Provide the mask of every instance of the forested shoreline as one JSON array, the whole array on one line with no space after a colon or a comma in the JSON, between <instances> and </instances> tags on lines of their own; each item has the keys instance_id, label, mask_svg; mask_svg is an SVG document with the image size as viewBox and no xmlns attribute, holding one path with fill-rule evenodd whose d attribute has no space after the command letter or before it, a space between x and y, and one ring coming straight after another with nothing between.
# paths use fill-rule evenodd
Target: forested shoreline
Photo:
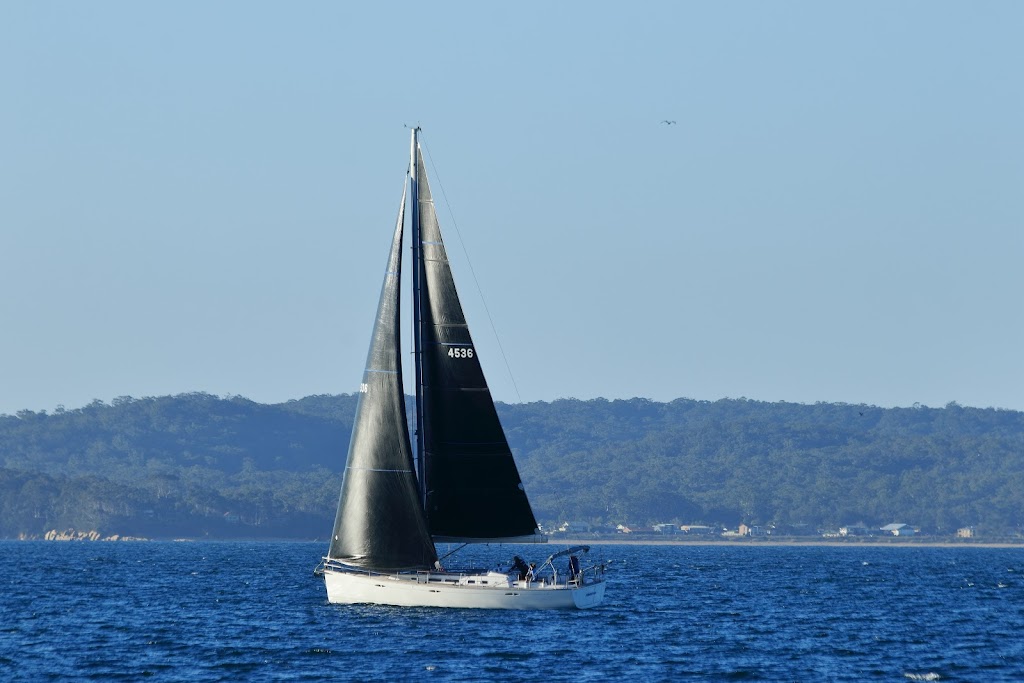
<instances>
[{"instance_id":1,"label":"forested shoreline","mask_svg":"<svg viewBox=\"0 0 1024 683\"><path fill-rule=\"evenodd\" d=\"M1024 412L959 406L893 408L831 403L799 404L727 399L712 402L681 399L664 403L639 398L627 400L573 400L497 405L538 518L548 528L568 520L607 530L621 524L644 529L657 522L735 527L741 524L817 530L904 522L928 534L952 536L959 527L975 527L980 538L1019 536L1024 519ZM94 402L80 409L32 412L0 416L0 538L40 537L51 529L97 530L100 534L155 538L325 538L332 525L357 396L313 396L270 406L242 398L197 394Z\"/></svg>"}]
</instances>

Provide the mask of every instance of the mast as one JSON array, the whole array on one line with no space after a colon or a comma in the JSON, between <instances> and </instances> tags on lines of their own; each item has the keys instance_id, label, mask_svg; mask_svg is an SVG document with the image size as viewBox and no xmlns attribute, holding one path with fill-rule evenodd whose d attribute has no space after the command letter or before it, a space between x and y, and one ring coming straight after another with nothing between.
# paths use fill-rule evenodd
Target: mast
<instances>
[{"instance_id":1,"label":"mast","mask_svg":"<svg viewBox=\"0 0 1024 683\"><path fill-rule=\"evenodd\" d=\"M411 242L413 269L412 274L413 299L412 303L415 377L415 420L414 424L415 444L415 457L421 504L425 510L427 490L424 457L424 434L423 381L422 322L422 255L417 154L419 126L414 126L411 132L410 167L411 229Z\"/></svg>"}]
</instances>

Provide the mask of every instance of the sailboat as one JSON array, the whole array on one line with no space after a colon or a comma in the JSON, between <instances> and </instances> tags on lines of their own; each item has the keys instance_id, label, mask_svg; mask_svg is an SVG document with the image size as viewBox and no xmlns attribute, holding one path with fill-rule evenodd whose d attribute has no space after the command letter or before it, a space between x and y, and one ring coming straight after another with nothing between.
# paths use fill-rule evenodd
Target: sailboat
<instances>
[{"instance_id":1,"label":"sailboat","mask_svg":"<svg viewBox=\"0 0 1024 683\"><path fill-rule=\"evenodd\" d=\"M582 566L578 557L590 549L583 545L553 553L539 568L444 571L435 543L545 543L502 428L457 294L432 200L416 126L412 131L410 160L359 395L338 508L328 553L321 565L329 603L435 607L512 609L554 609L591 608L602 602L605 592L604 564ZM403 236L408 198L412 249L412 304L415 381L414 447L407 418L400 345L400 292Z\"/></svg>"}]
</instances>

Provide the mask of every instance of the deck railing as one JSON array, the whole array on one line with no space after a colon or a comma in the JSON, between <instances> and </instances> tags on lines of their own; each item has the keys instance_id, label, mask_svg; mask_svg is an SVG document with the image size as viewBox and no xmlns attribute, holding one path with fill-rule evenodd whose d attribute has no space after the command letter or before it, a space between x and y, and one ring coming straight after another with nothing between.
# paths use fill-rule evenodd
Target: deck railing
<instances>
[{"instance_id":1,"label":"deck railing","mask_svg":"<svg viewBox=\"0 0 1024 683\"><path fill-rule=\"evenodd\" d=\"M511 578L511 573L494 570L509 576L509 585L520 588L574 587L603 581L607 563L598 563L582 568L575 577L571 577L568 571L560 572L548 561L538 571L532 581ZM477 576L487 573L487 570L441 572L424 570L400 573L408 580L415 580L421 583L429 583L433 582L460 585L464 577ZM395 573L368 570L350 566L325 556L313 571L314 575L321 576L327 571L374 576L389 576Z\"/></svg>"}]
</instances>

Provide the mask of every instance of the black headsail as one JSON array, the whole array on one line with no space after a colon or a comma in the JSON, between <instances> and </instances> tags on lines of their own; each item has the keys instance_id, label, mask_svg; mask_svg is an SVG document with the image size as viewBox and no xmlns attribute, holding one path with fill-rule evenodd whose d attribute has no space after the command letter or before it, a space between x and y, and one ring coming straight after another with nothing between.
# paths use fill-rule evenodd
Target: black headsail
<instances>
[{"instance_id":1,"label":"black headsail","mask_svg":"<svg viewBox=\"0 0 1024 683\"><path fill-rule=\"evenodd\" d=\"M406 417L400 355L399 331L401 250L405 203L404 191L378 307L376 321L363 377L336 519L328 557L361 568L383 571L429 568L437 559L422 510L413 467L412 454Z\"/></svg>"},{"instance_id":2,"label":"black headsail","mask_svg":"<svg viewBox=\"0 0 1024 683\"><path fill-rule=\"evenodd\" d=\"M425 501L429 529L435 540L472 541L510 539L543 541L498 417L458 298L431 197L421 152L414 135L416 209L414 217L413 247L419 249L418 278L419 347L422 452Z\"/></svg>"}]
</instances>

